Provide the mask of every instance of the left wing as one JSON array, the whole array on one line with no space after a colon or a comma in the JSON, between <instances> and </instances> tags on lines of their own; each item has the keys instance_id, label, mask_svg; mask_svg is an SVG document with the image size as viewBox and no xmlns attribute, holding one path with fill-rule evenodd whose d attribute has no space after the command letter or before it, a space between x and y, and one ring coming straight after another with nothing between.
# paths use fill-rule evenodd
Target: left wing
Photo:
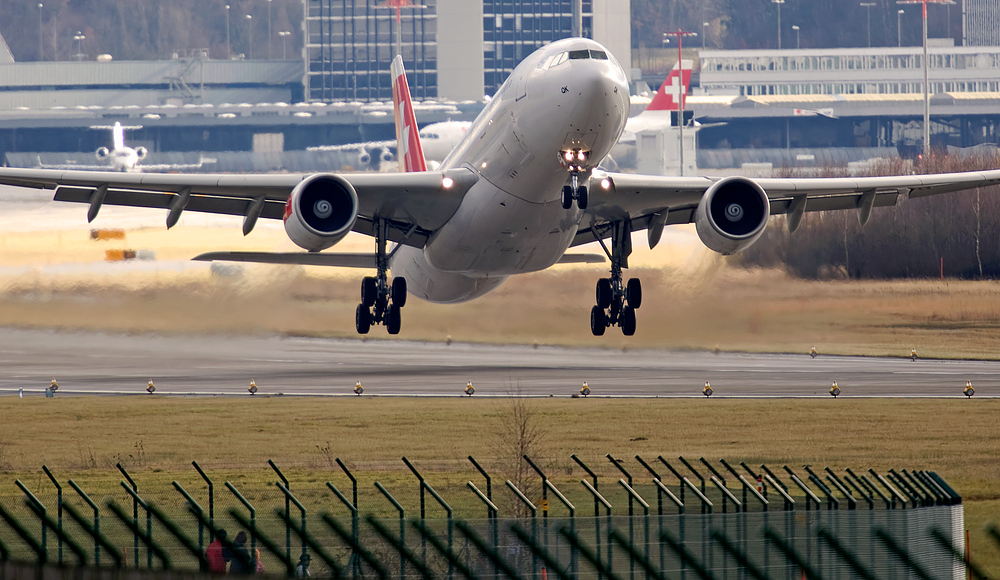
<instances>
[{"instance_id":1,"label":"left wing","mask_svg":"<svg viewBox=\"0 0 1000 580\"><path fill-rule=\"evenodd\" d=\"M761 178L671 177L616 173L594 173L587 214L574 241L574 246L595 241L599 237L606 237L607 224L628 220L632 231L647 229L652 246L665 225L692 223L696 208L709 188L721 181L737 179L755 183L767 194L771 215L789 214L789 227L794 230L804 212L855 209L862 223L866 222L873 207L894 206L901 195L916 198L1000 184L1000 169L991 171L882 177L846 178Z\"/></svg>"},{"instance_id":2,"label":"left wing","mask_svg":"<svg viewBox=\"0 0 1000 580\"><path fill-rule=\"evenodd\" d=\"M282 219L286 202L293 189L310 174L265 174L261 175L128 173L2 168L0 172L0 185L56 190L54 200L90 204L89 218L92 222L103 204L168 209L167 226L174 226L182 211L189 211L244 216L244 234L252 230L257 218ZM389 230L389 240L421 247L429 235L454 214L465 194L479 178L471 170L460 168L446 171L415 173L338 173L358 191L359 216L353 230L373 236L373 217L388 220L400 226Z\"/></svg>"}]
</instances>

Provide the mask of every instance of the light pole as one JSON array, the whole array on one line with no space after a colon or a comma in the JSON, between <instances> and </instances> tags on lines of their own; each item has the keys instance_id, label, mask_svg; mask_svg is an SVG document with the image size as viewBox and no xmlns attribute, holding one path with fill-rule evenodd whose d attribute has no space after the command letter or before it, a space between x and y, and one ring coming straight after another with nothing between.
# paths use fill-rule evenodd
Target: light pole
<instances>
[{"instance_id":1,"label":"light pole","mask_svg":"<svg viewBox=\"0 0 1000 580\"><path fill-rule=\"evenodd\" d=\"M684 140L683 135L685 104L685 97L686 89L684 81L684 69L682 55L682 38L686 36L697 36L697 33L681 30L679 27L676 31L664 33L664 37L677 36L678 54L678 61L679 78L677 99L679 108L678 113L679 151L679 176L684 176L685 171L684 160Z\"/></svg>"},{"instance_id":2,"label":"light pole","mask_svg":"<svg viewBox=\"0 0 1000 580\"><path fill-rule=\"evenodd\" d=\"M38 26L39 48L39 61L44 61L43 48L42 23L42 10L43 6L42 2L37 4L38 10Z\"/></svg>"},{"instance_id":3,"label":"light pole","mask_svg":"<svg viewBox=\"0 0 1000 580\"><path fill-rule=\"evenodd\" d=\"M272 57L271 48L273 36L272 35L272 26L271 12L272 0L267 0L268 13L267 39L267 55L269 61Z\"/></svg>"},{"instance_id":4,"label":"light pole","mask_svg":"<svg viewBox=\"0 0 1000 580\"><path fill-rule=\"evenodd\" d=\"M860 6L867 8L867 33L868 47L871 48L871 37L870 14L871 8L878 4L871 2L861 2Z\"/></svg>"},{"instance_id":5,"label":"light pole","mask_svg":"<svg viewBox=\"0 0 1000 580\"><path fill-rule=\"evenodd\" d=\"M231 52L230 31L230 5L225 5L226 17L226 39L227 55L227 59L231 60L232 56Z\"/></svg>"},{"instance_id":6,"label":"light pole","mask_svg":"<svg viewBox=\"0 0 1000 580\"><path fill-rule=\"evenodd\" d=\"M85 55L83 54L82 43L86 38L81 31L77 31L73 38L78 46L78 50L75 56L76 60L81 61L83 60Z\"/></svg>"},{"instance_id":7,"label":"light pole","mask_svg":"<svg viewBox=\"0 0 1000 580\"><path fill-rule=\"evenodd\" d=\"M778 42L778 47L779 51L782 47L781 36L781 7L785 0L770 0L777 5L777 20Z\"/></svg>"},{"instance_id":8,"label":"light pole","mask_svg":"<svg viewBox=\"0 0 1000 580\"><path fill-rule=\"evenodd\" d=\"M902 47L901 34L901 18L905 11L902 9L897 10L897 29L898 43L898 47Z\"/></svg>"},{"instance_id":9,"label":"light pole","mask_svg":"<svg viewBox=\"0 0 1000 580\"><path fill-rule=\"evenodd\" d=\"M283 54L283 60L287 60L287 40L291 33L290 31L279 31L278 35L282 38Z\"/></svg>"},{"instance_id":10,"label":"light pole","mask_svg":"<svg viewBox=\"0 0 1000 580\"><path fill-rule=\"evenodd\" d=\"M928 58L927 40L928 36L927 9L927 3L948 4L953 4L952 0L897 0L897 4L922 4L922 34L923 56L922 62L924 77L923 89L924 105L923 138L923 155L925 159L930 155L930 118Z\"/></svg>"},{"instance_id":11,"label":"light pole","mask_svg":"<svg viewBox=\"0 0 1000 580\"><path fill-rule=\"evenodd\" d=\"M711 23L708 22L703 22L702 27L702 49L705 50L706 48L707 33L707 29Z\"/></svg>"},{"instance_id":12,"label":"light pole","mask_svg":"<svg viewBox=\"0 0 1000 580\"><path fill-rule=\"evenodd\" d=\"M249 60L253 60L253 20L252 15L248 15L245 16L248 22L249 30L249 48L248 50Z\"/></svg>"},{"instance_id":13,"label":"light pole","mask_svg":"<svg viewBox=\"0 0 1000 580\"><path fill-rule=\"evenodd\" d=\"M795 31L796 35L796 48L799 49L801 48L800 43L800 27L797 25L793 25L792 28Z\"/></svg>"}]
</instances>

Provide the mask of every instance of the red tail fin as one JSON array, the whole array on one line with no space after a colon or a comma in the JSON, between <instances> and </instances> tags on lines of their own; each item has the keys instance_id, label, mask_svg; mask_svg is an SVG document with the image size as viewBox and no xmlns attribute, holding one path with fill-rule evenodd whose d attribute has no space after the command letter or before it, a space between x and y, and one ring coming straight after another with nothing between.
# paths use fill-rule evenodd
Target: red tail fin
<instances>
[{"instance_id":1,"label":"red tail fin","mask_svg":"<svg viewBox=\"0 0 1000 580\"><path fill-rule=\"evenodd\" d=\"M651 111L663 110L664 111L676 111L681 109L677 100L678 94L678 82L681 83L681 93L685 103L687 94L690 87L692 60L684 60L676 64L660 87L652 101L646 110ZM683 75L680 74L679 65L683 68Z\"/></svg>"},{"instance_id":2,"label":"red tail fin","mask_svg":"<svg viewBox=\"0 0 1000 580\"><path fill-rule=\"evenodd\" d=\"M418 127L416 122L406 77L401 56L397 55L391 65L393 94L397 143L397 154L400 172L419 172L428 171L420 140Z\"/></svg>"}]
</instances>

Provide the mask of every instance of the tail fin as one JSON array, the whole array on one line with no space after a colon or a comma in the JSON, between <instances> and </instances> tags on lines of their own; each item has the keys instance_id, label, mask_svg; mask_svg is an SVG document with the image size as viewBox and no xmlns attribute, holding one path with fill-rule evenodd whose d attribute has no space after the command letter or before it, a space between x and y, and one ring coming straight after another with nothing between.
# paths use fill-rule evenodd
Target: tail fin
<instances>
[{"instance_id":1,"label":"tail fin","mask_svg":"<svg viewBox=\"0 0 1000 580\"><path fill-rule=\"evenodd\" d=\"M419 172L428 171L420 140L418 127L415 119L409 90L401 56L397 55L392 62L391 67L395 122L397 141L397 155L400 172Z\"/></svg>"},{"instance_id":2,"label":"tail fin","mask_svg":"<svg viewBox=\"0 0 1000 580\"><path fill-rule=\"evenodd\" d=\"M112 130L113 132L113 136L114 150L119 150L124 148L124 128L122 127L121 123L116 121L114 126Z\"/></svg>"},{"instance_id":3,"label":"tail fin","mask_svg":"<svg viewBox=\"0 0 1000 580\"><path fill-rule=\"evenodd\" d=\"M676 111L681 109L677 101L678 91L678 82L681 83L681 93L685 103L690 84L693 61L685 59L675 65L661 86L646 111Z\"/></svg>"}]
</instances>

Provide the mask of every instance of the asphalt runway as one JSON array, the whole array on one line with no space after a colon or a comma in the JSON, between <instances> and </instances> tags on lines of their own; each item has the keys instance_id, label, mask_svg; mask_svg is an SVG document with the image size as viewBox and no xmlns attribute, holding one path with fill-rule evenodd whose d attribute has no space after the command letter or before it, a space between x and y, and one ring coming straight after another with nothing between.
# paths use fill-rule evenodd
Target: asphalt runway
<instances>
[{"instance_id":1,"label":"asphalt runway","mask_svg":"<svg viewBox=\"0 0 1000 580\"><path fill-rule=\"evenodd\" d=\"M514 392L534 396L572 396L586 380L594 397L699 397L706 380L711 382L716 397L828 397L830 386L835 379L846 397L960 397L967 380L973 381L977 397L1000 397L1000 362L923 360L795 355L770 355L652 350L636 350L428 343L400 341L262 337L132 335L12 329L0 329L0 395L13 395L23 388L25 396L40 396L53 378L59 379L59 394L143 394L148 380L153 378L159 395L246 395L251 378L257 383L260 395L351 396L357 380L362 381L365 396L460 396L468 381L473 381L477 397L506 396Z\"/></svg>"}]
</instances>

